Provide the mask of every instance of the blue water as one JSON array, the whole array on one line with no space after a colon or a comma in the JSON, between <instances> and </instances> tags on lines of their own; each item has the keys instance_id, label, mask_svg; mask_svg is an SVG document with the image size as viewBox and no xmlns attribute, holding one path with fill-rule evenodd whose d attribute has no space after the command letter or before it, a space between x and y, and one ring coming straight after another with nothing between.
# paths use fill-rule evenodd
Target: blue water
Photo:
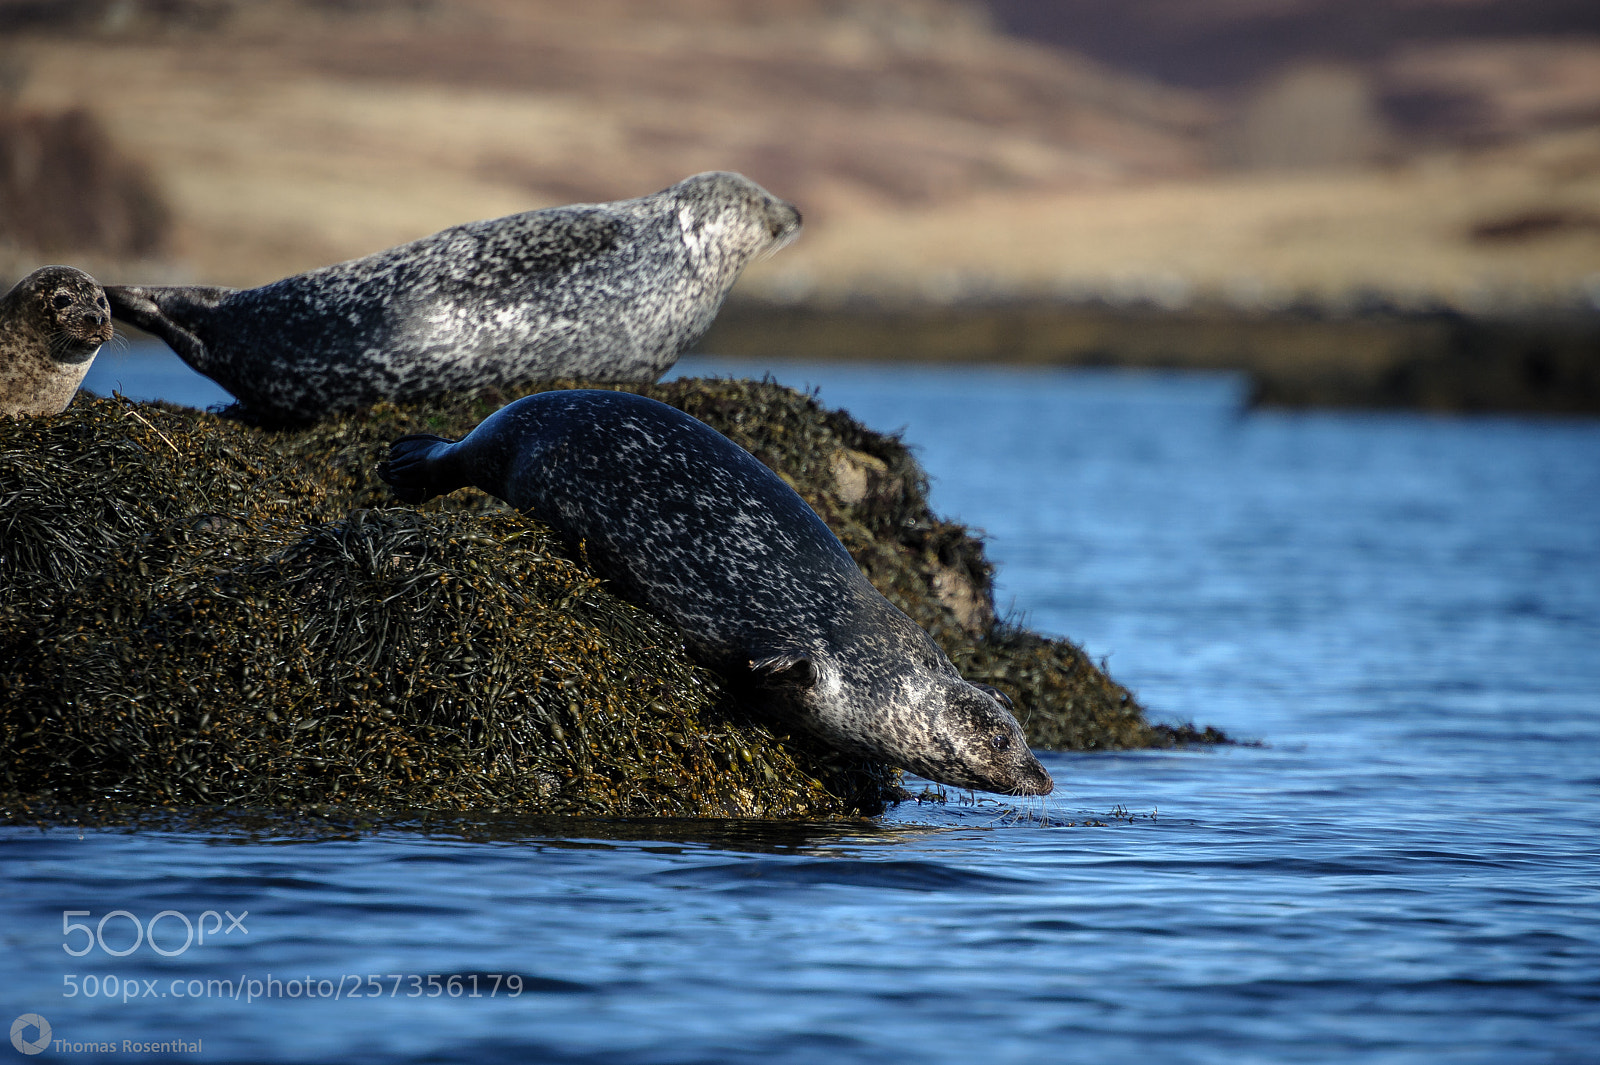
<instances>
[{"instance_id":1,"label":"blue water","mask_svg":"<svg viewBox=\"0 0 1600 1065\"><path fill-rule=\"evenodd\" d=\"M1214 751L1044 756L1059 786L1047 800L908 805L869 822L841 825L520 822L513 819L320 840L282 829L273 833L0 829L0 1020L36 1012L51 1024L55 1040L203 1040L200 1052L140 1054L141 1061L771 1062L1600 1062L1600 422L1243 411L1241 382L1231 378L1005 370L776 367L778 379L819 390L876 428L903 428L933 475L935 508L988 531L1003 603L1040 629L1069 633L1163 717L1213 724L1264 745ZM148 943L113 957L77 925L123 909L143 924L165 909L213 930L205 944L163 958ZM181 378L150 378L148 352L97 361L132 396L159 394L205 405ZM135 941L131 918L111 917L104 945L121 952ZM185 942L177 917L159 921L156 943L175 952ZM703 359L683 368L697 374L751 369Z\"/></svg>"}]
</instances>

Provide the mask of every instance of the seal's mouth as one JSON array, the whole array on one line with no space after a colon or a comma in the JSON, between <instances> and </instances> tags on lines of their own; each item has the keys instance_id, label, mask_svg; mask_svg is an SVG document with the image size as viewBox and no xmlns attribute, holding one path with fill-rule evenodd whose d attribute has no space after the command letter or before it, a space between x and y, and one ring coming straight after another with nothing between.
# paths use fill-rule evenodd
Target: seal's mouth
<instances>
[{"instance_id":1,"label":"seal's mouth","mask_svg":"<svg viewBox=\"0 0 1600 1065\"><path fill-rule=\"evenodd\" d=\"M112 324L108 316L103 318L97 317L65 322L50 338L48 344L51 358L58 363L73 364L84 362L96 354L100 346L111 340L113 333Z\"/></svg>"},{"instance_id":2,"label":"seal's mouth","mask_svg":"<svg viewBox=\"0 0 1600 1065\"><path fill-rule=\"evenodd\" d=\"M1027 751L1020 760L1013 762L1000 771L1009 787L992 789L1000 793L1019 796L1041 796L1050 794L1054 788L1053 779L1031 751Z\"/></svg>"},{"instance_id":3,"label":"seal's mouth","mask_svg":"<svg viewBox=\"0 0 1600 1065\"><path fill-rule=\"evenodd\" d=\"M1013 789L1009 790L1004 794L1023 796L1041 796L1050 794L1054 788L1053 780L1048 773L1040 767L1037 777L1031 777Z\"/></svg>"},{"instance_id":4,"label":"seal's mouth","mask_svg":"<svg viewBox=\"0 0 1600 1065\"><path fill-rule=\"evenodd\" d=\"M992 766L975 770L970 767L952 772L948 766L939 767L908 765L909 769L938 783L1008 796L1042 796L1050 794L1054 788L1054 782L1049 773L1034 758L1031 765Z\"/></svg>"},{"instance_id":5,"label":"seal's mouth","mask_svg":"<svg viewBox=\"0 0 1600 1065\"><path fill-rule=\"evenodd\" d=\"M66 324L63 333L83 342L94 343L104 343L110 340L113 332L113 326L109 315L88 313Z\"/></svg>"}]
</instances>

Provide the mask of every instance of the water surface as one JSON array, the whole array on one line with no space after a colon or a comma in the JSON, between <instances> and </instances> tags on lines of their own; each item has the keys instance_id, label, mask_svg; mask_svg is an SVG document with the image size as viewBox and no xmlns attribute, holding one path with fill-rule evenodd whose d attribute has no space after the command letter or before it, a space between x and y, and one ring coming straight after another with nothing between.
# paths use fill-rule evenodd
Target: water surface
<instances>
[{"instance_id":1,"label":"water surface","mask_svg":"<svg viewBox=\"0 0 1600 1065\"><path fill-rule=\"evenodd\" d=\"M932 474L935 508L988 531L1003 605L1101 655L1157 716L1216 725L1264 744L1209 752L1043 755L1059 786L1047 800L911 804L858 824L492 821L338 838L288 830L2 831L0 1007L44 1016L60 1040L204 1040L200 1053L158 1052L141 1060L297 1061L804 1062L1595 1062L1600 1025L1600 422L1241 410L1242 383L1228 377L818 366L775 370L880 429L902 428ZM119 909L146 924L157 912L243 914L244 927L164 958L145 943L116 957L75 929ZM94 368L120 374L128 394L217 403L173 375L140 393L150 356L137 351ZM131 918L111 917L101 932L113 952L133 943ZM685 372L748 372L749 365L695 360ZM184 927L169 915L155 942L175 951Z\"/></svg>"}]
</instances>

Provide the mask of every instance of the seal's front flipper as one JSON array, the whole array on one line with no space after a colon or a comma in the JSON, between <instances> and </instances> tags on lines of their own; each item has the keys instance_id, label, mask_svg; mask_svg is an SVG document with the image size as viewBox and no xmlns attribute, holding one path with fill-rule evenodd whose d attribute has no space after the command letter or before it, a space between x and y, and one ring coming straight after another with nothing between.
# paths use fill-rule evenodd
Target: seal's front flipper
<instances>
[{"instance_id":1,"label":"seal's front flipper","mask_svg":"<svg viewBox=\"0 0 1600 1065\"><path fill-rule=\"evenodd\" d=\"M467 482L460 476L459 463L451 460L449 453L452 443L434 434L412 434L400 438L391 445L388 459L377 467L378 476L389 485L400 500L412 504L420 504L434 497L464 486Z\"/></svg>"},{"instance_id":2,"label":"seal's front flipper","mask_svg":"<svg viewBox=\"0 0 1600 1065\"><path fill-rule=\"evenodd\" d=\"M1014 713L1014 704L1009 695L994 686L974 681L967 681L974 687L989 695L1008 711Z\"/></svg>"},{"instance_id":3,"label":"seal's front flipper","mask_svg":"<svg viewBox=\"0 0 1600 1065\"><path fill-rule=\"evenodd\" d=\"M752 672L764 686L777 687L787 687L800 689L813 687L817 683L818 673L814 663L808 656L798 653L785 653L750 662Z\"/></svg>"},{"instance_id":4,"label":"seal's front flipper","mask_svg":"<svg viewBox=\"0 0 1600 1065\"><path fill-rule=\"evenodd\" d=\"M106 286L105 293L114 317L159 337L192 367L204 373L211 360L206 346L193 331L220 302L237 291L231 288L190 286Z\"/></svg>"}]
</instances>

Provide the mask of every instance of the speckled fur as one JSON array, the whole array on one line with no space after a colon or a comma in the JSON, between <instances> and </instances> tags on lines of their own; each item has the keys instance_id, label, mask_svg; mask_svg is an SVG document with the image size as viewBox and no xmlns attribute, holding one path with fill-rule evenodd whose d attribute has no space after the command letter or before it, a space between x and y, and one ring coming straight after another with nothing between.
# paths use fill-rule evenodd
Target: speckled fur
<instances>
[{"instance_id":1,"label":"speckled fur","mask_svg":"<svg viewBox=\"0 0 1600 1065\"><path fill-rule=\"evenodd\" d=\"M504 407L457 444L426 434L397 440L380 472L401 499L415 503L466 485L479 487L584 544L589 559L625 596L676 622L701 661L728 674L752 676L778 713L788 714L838 748L873 756L953 786L1017 794L1047 794L1053 785L995 692L964 681L927 634L872 587L835 536L798 495L750 454L696 419L660 402L623 392L569 391L538 394Z\"/></svg>"},{"instance_id":2,"label":"speckled fur","mask_svg":"<svg viewBox=\"0 0 1600 1065\"><path fill-rule=\"evenodd\" d=\"M797 210L736 173L699 174L654 195L614 203L568 206L461 225L412 243L249 290L194 287L112 287L107 290L116 316L160 336L195 369L217 381L260 419L298 423L385 399L404 400L534 378L575 377L600 381L653 382L707 329L741 270L754 258L786 244L801 227Z\"/></svg>"},{"instance_id":3,"label":"speckled fur","mask_svg":"<svg viewBox=\"0 0 1600 1065\"><path fill-rule=\"evenodd\" d=\"M47 266L27 275L0 299L0 413L12 415L53 415L67 409L101 345L112 338L111 311L100 285L85 272L66 266Z\"/></svg>"}]
</instances>

